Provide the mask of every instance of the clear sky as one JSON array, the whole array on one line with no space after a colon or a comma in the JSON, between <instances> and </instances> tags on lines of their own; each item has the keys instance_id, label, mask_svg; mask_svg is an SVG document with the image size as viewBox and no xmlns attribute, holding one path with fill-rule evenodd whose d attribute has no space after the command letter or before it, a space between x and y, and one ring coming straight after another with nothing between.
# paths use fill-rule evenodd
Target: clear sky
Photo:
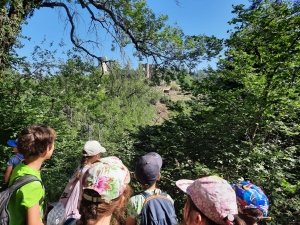
<instances>
[{"instance_id":1,"label":"clear sky","mask_svg":"<svg viewBox=\"0 0 300 225\"><path fill-rule=\"evenodd\" d=\"M230 28L227 22L236 16L230 12L232 12L232 5L244 4L245 6L249 6L249 0L181 0L178 6L174 0L147 0L147 4L155 13L169 15L169 24L177 23L183 30L185 34L192 35L206 34L207 35L213 35L219 38L228 38L228 33L227 32ZM26 36L31 37L30 41L23 40L25 47L17 50L19 55L29 57L32 52L33 52L34 46L38 45L46 49L59 49L59 51L67 50L72 48L69 37L70 26L66 26L60 19L56 10L46 8L42 8L38 10L35 10L33 18L28 19L28 24L23 26L22 30L22 34ZM119 52L111 52L110 47L109 38L105 36L103 39L103 47L99 50L101 55L106 56L110 59L122 60ZM126 48L126 52L133 62L133 66L137 66L137 59L133 58L132 54L134 51L131 46ZM57 45L62 39L67 45L61 48ZM53 41L53 47L49 48L49 43ZM42 42L46 37L46 42L42 43Z\"/></svg>"}]
</instances>

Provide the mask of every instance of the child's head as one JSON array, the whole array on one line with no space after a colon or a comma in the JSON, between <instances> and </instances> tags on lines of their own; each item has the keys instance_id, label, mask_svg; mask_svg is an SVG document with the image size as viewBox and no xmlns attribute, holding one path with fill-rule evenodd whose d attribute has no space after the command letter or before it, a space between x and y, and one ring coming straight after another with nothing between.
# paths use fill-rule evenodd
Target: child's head
<instances>
[{"instance_id":1,"label":"child's head","mask_svg":"<svg viewBox=\"0 0 300 225\"><path fill-rule=\"evenodd\" d=\"M247 181L243 181L239 183L232 185L232 187L236 194L236 198L240 217L244 219L247 223L248 224L254 224L258 222L256 221L267 219L271 219L267 217L269 205L269 201L267 197L263 191L262 192L261 188Z\"/></svg>"},{"instance_id":2,"label":"child's head","mask_svg":"<svg viewBox=\"0 0 300 225\"><path fill-rule=\"evenodd\" d=\"M130 175L129 171L119 158L113 156L111 157L102 158L91 166L84 175L82 179L82 184L83 190L81 198L80 207L79 211L81 215L79 223L82 224L86 224L88 220L93 220L97 221L104 217L114 215L115 222L121 222L123 214L131 194L131 189L129 185L130 179Z\"/></svg>"},{"instance_id":3,"label":"child's head","mask_svg":"<svg viewBox=\"0 0 300 225\"><path fill-rule=\"evenodd\" d=\"M51 148L50 149L54 147L54 139L56 138L56 134L54 130L46 125L31 125L31 126L24 128L21 132L18 138L18 152L22 154L23 155L25 159L31 157L38 157L44 153L47 149L47 148Z\"/></svg>"},{"instance_id":4,"label":"child's head","mask_svg":"<svg viewBox=\"0 0 300 225\"><path fill-rule=\"evenodd\" d=\"M17 145L18 139L12 139L7 141L8 146L12 147L14 152L18 152L17 147Z\"/></svg>"},{"instance_id":5,"label":"child's head","mask_svg":"<svg viewBox=\"0 0 300 225\"><path fill-rule=\"evenodd\" d=\"M50 204L49 205L47 208L46 219L47 217L46 225L61 225L63 222L65 215L65 210L64 205L60 202L54 202Z\"/></svg>"},{"instance_id":6,"label":"child's head","mask_svg":"<svg viewBox=\"0 0 300 225\"><path fill-rule=\"evenodd\" d=\"M101 145L98 141L94 140L90 141L87 141L84 146L82 151L82 155L80 163L80 168L77 174L77 179L76 181L80 179L82 175L82 168L88 164L93 163L100 158L100 153L102 153L106 152L106 149L103 147Z\"/></svg>"},{"instance_id":7,"label":"child's head","mask_svg":"<svg viewBox=\"0 0 300 225\"><path fill-rule=\"evenodd\" d=\"M99 154L102 153L106 152L106 149L103 147L101 145L98 141L94 140L90 140L92 141L87 141L84 146L83 151L83 155L86 156L94 156Z\"/></svg>"},{"instance_id":8,"label":"child's head","mask_svg":"<svg viewBox=\"0 0 300 225\"><path fill-rule=\"evenodd\" d=\"M245 224L237 217L238 211L236 201L236 197L234 192L230 185L227 181L219 177L215 176L209 176L194 180L180 180L176 182L176 185L188 195L186 204L184 210L184 219L187 225L193 225L197 220L200 224L217 225L215 224L222 225Z\"/></svg>"},{"instance_id":9,"label":"child's head","mask_svg":"<svg viewBox=\"0 0 300 225\"><path fill-rule=\"evenodd\" d=\"M162 159L160 155L154 152L150 152L140 158L139 159L135 167L135 176L137 180L142 186L149 187L155 183L160 177L160 171L162 164Z\"/></svg>"}]
</instances>

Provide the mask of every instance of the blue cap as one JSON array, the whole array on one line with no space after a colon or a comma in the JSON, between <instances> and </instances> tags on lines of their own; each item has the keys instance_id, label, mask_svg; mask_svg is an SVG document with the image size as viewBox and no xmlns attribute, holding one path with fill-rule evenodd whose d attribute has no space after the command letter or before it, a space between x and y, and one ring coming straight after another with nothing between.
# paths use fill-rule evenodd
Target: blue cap
<instances>
[{"instance_id":1,"label":"blue cap","mask_svg":"<svg viewBox=\"0 0 300 225\"><path fill-rule=\"evenodd\" d=\"M18 140L16 139L14 140L8 140L7 143L10 147L17 147L17 144Z\"/></svg>"},{"instance_id":2,"label":"blue cap","mask_svg":"<svg viewBox=\"0 0 300 225\"><path fill-rule=\"evenodd\" d=\"M149 186L156 182L162 165L162 159L160 155L155 152L151 152L141 157L138 161L135 168L135 176L139 183L143 185L147 185Z\"/></svg>"},{"instance_id":3,"label":"blue cap","mask_svg":"<svg viewBox=\"0 0 300 225\"><path fill-rule=\"evenodd\" d=\"M267 216L269 205L269 201L267 197L263 191L262 192L261 188L247 181L242 181L237 184L233 184L232 186L236 193L238 209L242 214L244 209L258 209L262 212L264 217L268 217Z\"/></svg>"}]
</instances>

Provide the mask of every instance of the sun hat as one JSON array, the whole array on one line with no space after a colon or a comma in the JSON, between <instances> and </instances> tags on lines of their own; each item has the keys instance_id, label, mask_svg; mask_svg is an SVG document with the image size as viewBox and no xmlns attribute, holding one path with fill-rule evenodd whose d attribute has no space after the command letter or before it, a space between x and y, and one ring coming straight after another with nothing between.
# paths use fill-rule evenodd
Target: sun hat
<instances>
[{"instance_id":1,"label":"sun hat","mask_svg":"<svg viewBox=\"0 0 300 225\"><path fill-rule=\"evenodd\" d=\"M158 178L159 174L162 164L162 159L160 155L155 152L151 152L139 158L135 167L135 176L138 182L143 185L147 186L148 185L149 186L156 182Z\"/></svg>"},{"instance_id":2,"label":"sun hat","mask_svg":"<svg viewBox=\"0 0 300 225\"><path fill-rule=\"evenodd\" d=\"M84 175L82 180L82 184L83 190L91 189L97 192L101 197L97 197L89 196L85 191L81 197L89 201L100 203L104 202L108 203L122 195L127 185L130 181L130 174L128 168L124 165L120 159L114 156L103 158L100 159L90 167Z\"/></svg>"},{"instance_id":3,"label":"sun hat","mask_svg":"<svg viewBox=\"0 0 300 225\"><path fill-rule=\"evenodd\" d=\"M95 140L90 140L92 141L87 141L84 146L83 150L86 152L86 156L92 156L96 155L100 153L106 152L106 149L105 148L101 146L99 142Z\"/></svg>"},{"instance_id":4,"label":"sun hat","mask_svg":"<svg viewBox=\"0 0 300 225\"><path fill-rule=\"evenodd\" d=\"M239 212L242 213L246 209L258 209L263 213L263 217L267 217L269 205L269 201L267 197L260 187L257 186L253 184L248 181L243 181L236 184L231 185L236 194L236 199L238 207Z\"/></svg>"},{"instance_id":5,"label":"sun hat","mask_svg":"<svg viewBox=\"0 0 300 225\"><path fill-rule=\"evenodd\" d=\"M206 177L200 178L194 181L190 180L183 179L176 182L176 186L191 197L192 200L196 207L208 218L218 224L223 225L229 224L233 224L234 219L234 215L238 214L238 212L235 193L229 183L225 180L217 176L208 176Z\"/></svg>"},{"instance_id":6,"label":"sun hat","mask_svg":"<svg viewBox=\"0 0 300 225\"><path fill-rule=\"evenodd\" d=\"M65 213L65 209L62 203L58 202L53 202L55 203L52 203L47 207L51 208L47 216L47 220L46 225L58 225L62 224L62 223L64 219Z\"/></svg>"},{"instance_id":7,"label":"sun hat","mask_svg":"<svg viewBox=\"0 0 300 225\"><path fill-rule=\"evenodd\" d=\"M7 143L9 146L15 148L13 147L17 147L17 145L18 139L14 139L12 140L8 140Z\"/></svg>"}]
</instances>

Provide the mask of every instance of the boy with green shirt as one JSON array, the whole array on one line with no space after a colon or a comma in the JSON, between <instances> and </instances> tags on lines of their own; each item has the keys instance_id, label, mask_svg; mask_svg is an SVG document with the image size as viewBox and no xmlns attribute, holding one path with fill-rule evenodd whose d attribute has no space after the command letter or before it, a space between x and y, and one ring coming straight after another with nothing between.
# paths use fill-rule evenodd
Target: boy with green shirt
<instances>
[{"instance_id":1,"label":"boy with green shirt","mask_svg":"<svg viewBox=\"0 0 300 225\"><path fill-rule=\"evenodd\" d=\"M25 175L31 175L35 176L41 181L40 172L40 168L43 162L51 157L54 149L54 141L56 134L53 129L45 125L33 125L24 129L18 137L18 151L23 155L25 160L17 166L14 169L9 182L9 187L13 184L15 180ZM25 224L30 225L43 225L42 221L43 215L43 202L40 206L40 200L44 198L45 193L41 182L37 181L33 181L25 185L13 193L8 204L8 209L11 218L10 225L21 225Z\"/></svg>"}]
</instances>

